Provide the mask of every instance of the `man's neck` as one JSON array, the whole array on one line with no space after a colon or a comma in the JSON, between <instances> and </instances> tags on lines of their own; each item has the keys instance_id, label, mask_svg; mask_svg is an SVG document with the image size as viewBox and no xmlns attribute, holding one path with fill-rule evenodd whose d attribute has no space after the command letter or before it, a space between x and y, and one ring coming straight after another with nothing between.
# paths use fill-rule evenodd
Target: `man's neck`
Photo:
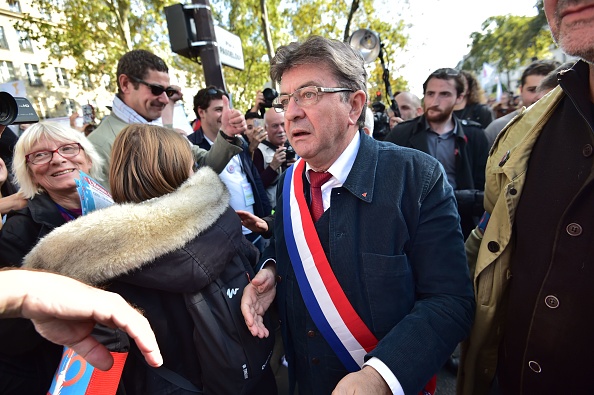
<instances>
[{"instance_id":1,"label":"man's neck","mask_svg":"<svg viewBox=\"0 0 594 395\"><path fill-rule=\"evenodd\" d=\"M203 133L205 136L206 137L213 142L214 142L217 136L218 130L215 130L213 131L203 126L206 126L204 125L203 124L202 129Z\"/></svg>"},{"instance_id":2,"label":"man's neck","mask_svg":"<svg viewBox=\"0 0 594 395\"><path fill-rule=\"evenodd\" d=\"M443 122L437 123L439 122L434 122L428 121L428 123L432 131L433 131L439 135L441 135L450 131L454 129L454 124L453 117L449 116L451 117L447 120Z\"/></svg>"}]
</instances>

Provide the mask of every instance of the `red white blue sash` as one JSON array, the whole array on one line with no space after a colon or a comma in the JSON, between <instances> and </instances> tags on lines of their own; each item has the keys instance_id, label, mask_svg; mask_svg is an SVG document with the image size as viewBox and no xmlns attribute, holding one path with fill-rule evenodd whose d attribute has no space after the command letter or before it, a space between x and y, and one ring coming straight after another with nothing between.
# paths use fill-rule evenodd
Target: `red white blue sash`
<instances>
[{"instance_id":1,"label":"red white blue sash","mask_svg":"<svg viewBox=\"0 0 594 395\"><path fill-rule=\"evenodd\" d=\"M359 316L350 303L332 270L322 247L304 195L303 176L305 162L300 158L294 165L287 169L283 187L283 215L285 240L292 265L306 306L318 329L347 369L352 372L359 370L364 362L364 356L376 347L378 341Z\"/></svg>"}]
</instances>

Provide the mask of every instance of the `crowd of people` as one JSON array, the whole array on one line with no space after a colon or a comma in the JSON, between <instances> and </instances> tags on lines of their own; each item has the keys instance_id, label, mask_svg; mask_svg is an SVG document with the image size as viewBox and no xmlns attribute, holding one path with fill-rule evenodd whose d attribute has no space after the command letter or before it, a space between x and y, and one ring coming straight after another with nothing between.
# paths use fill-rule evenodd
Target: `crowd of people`
<instances>
[{"instance_id":1,"label":"crowd of people","mask_svg":"<svg viewBox=\"0 0 594 395\"><path fill-rule=\"evenodd\" d=\"M543 1L552 35L564 51L581 59L571 64L539 59L525 66L519 82L519 107L508 100L491 107L472 72L442 67L426 76L422 99L407 91L393 96L398 108L369 103L364 58L346 43L317 36L278 47L269 74L279 91L272 101L257 91L253 106L244 113L229 107L229 93L213 85L199 89L193 100L196 122L178 125L173 114L184 94L170 83L166 62L147 50L134 50L124 54L117 65L117 91L109 114L92 130L44 121L29 126L12 144L14 150L0 159L0 394L45 394L60 376L57 372L66 345L101 370L114 369L114 352L129 353L113 387L118 394L434 394L437 373L446 363L458 371L458 395L589 393L590 349L586 338L594 328L589 300L591 265L588 198L594 191L593 81L594 25L588 18L592 6L583 1ZM76 182L84 172L110 192L113 204L87 214ZM458 346L462 350L459 361L451 355Z\"/></svg>"}]
</instances>

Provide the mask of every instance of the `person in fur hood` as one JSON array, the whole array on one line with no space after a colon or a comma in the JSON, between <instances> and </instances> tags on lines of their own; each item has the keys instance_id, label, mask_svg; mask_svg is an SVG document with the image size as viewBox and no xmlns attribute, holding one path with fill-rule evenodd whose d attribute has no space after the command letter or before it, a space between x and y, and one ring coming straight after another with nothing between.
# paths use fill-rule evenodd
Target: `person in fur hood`
<instances>
[{"instance_id":1,"label":"person in fur hood","mask_svg":"<svg viewBox=\"0 0 594 395\"><path fill-rule=\"evenodd\" d=\"M207 377L203 377L193 337L197 332L183 295L198 292L215 280L238 254L254 265L259 253L243 236L239 216L229 207L229 193L214 171L206 166L194 173L191 149L186 139L173 131L154 125L135 124L127 126L117 137L113 145L109 180L115 205L89 214L56 229L38 243L25 260L26 268L41 268L71 277L91 285L102 286L121 295L129 302L143 310L154 331L163 356L165 367L201 389ZM132 343L120 382L127 394L181 394L190 393L162 377L137 357ZM262 382L263 388L273 388L273 392L259 388L245 393L277 393L272 371Z\"/></svg>"}]
</instances>

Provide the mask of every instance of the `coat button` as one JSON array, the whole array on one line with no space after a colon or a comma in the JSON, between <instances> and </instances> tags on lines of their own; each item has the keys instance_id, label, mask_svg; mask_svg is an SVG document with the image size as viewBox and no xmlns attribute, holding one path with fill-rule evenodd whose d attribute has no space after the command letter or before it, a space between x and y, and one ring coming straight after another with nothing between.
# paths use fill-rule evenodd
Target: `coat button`
<instances>
[{"instance_id":1,"label":"coat button","mask_svg":"<svg viewBox=\"0 0 594 395\"><path fill-rule=\"evenodd\" d=\"M499 251L500 247L499 243L498 243L494 241L490 241L487 245L487 247L489 251L494 253Z\"/></svg>"},{"instance_id":2,"label":"coat button","mask_svg":"<svg viewBox=\"0 0 594 395\"><path fill-rule=\"evenodd\" d=\"M317 365L321 362L320 361L318 357L313 357L311 360L312 364Z\"/></svg>"},{"instance_id":3,"label":"coat button","mask_svg":"<svg viewBox=\"0 0 594 395\"><path fill-rule=\"evenodd\" d=\"M588 144L586 144L583 148L582 153L584 157L590 157L594 151L592 145Z\"/></svg>"},{"instance_id":4,"label":"coat button","mask_svg":"<svg viewBox=\"0 0 594 395\"><path fill-rule=\"evenodd\" d=\"M529 368L534 372L537 373L541 373L542 370L541 367L538 362L534 361L529 361L528 364Z\"/></svg>"},{"instance_id":5,"label":"coat button","mask_svg":"<svg viewBox=\"0 0 594 395\"><path fill-rule=\"evenodd\" d=\"M513 188L512 187L509 191L510 194L515 196L517 193L517 189Z\"/></svg>"},{"instance_id":6,"label":"coat button","mask_svg":"<svg viewBox=\"0 0 594 395\"><path fill-rule=\"evenodd\" d=\"M566 228L567 233L571 236L578 236L582 234L582 226L576 223L570 223Z\"/></svg>"},{"instance_id":7,"label":"coat button","mask_svg":"<svg viewBox=\"0 0 594 395\"><path fill-rule=\"evenodd\" d=\"M310 338L316 337L315 336L316 334L314 330L310 330L307 332L307 336Z\"/></svg>"},{"instance_id":8,"label":"coat button","mask_svg":"<svg viewBox=\"0 0 594 395\"><path fill-rule=\"evenodd\" d=\"M558 299L558 298L553 295L549 295L545 297L545 302L546 306L552 309L554 309L558 308L560 303Z\"/></svg>"}]
</instances>

